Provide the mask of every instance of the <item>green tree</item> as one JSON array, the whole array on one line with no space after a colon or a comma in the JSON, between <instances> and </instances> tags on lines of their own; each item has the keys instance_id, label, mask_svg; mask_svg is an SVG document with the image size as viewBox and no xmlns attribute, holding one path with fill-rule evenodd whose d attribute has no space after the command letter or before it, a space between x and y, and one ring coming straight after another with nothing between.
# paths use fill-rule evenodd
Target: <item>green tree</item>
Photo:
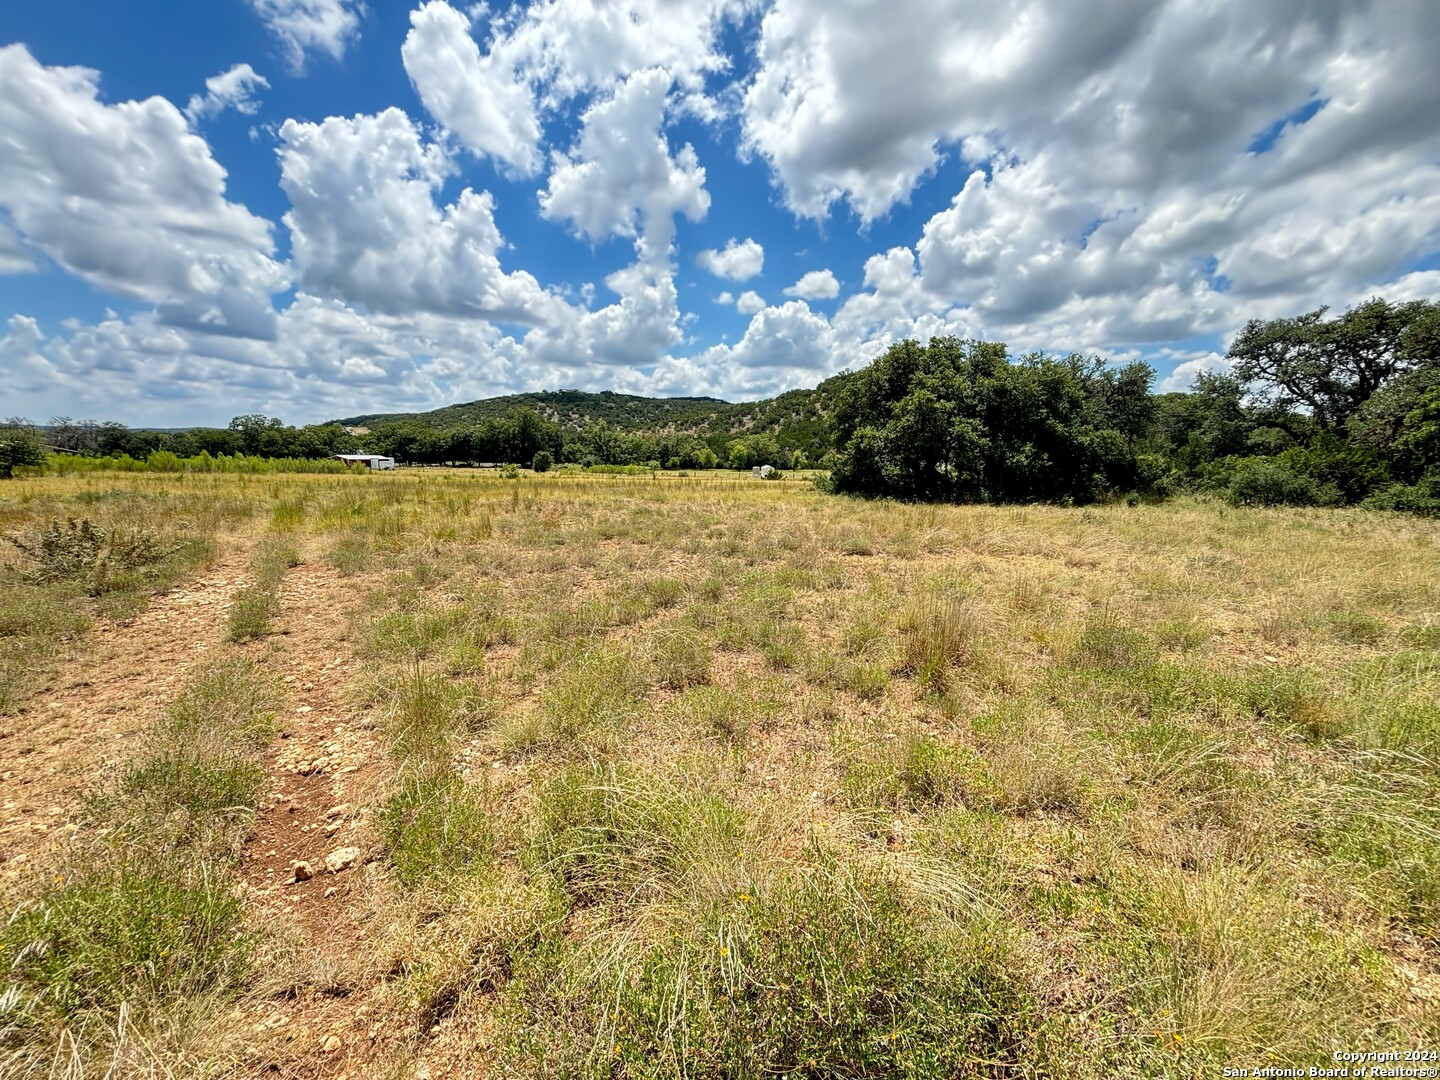
<instances>
[{"instance_id":1,"label":"green tree","mask_svg":"<svg viewBox=\"0 0 1440 1080\"><path fill-rule=\"evenodd\" d=\"M935 338L925 347L914 341L901 342L851 378L838 397L834 413L838 448L831 483L839 491L926 501L972 501L1089 500L1109 490L1132 488L1139 483L1136 443L1149 424L1151 371L1142 364L1116 370L1097 359L1075 355L1057 360L1036 353L1011 363L1002 344Z\"/></svg>"},{"instance_id":2,"label":"green tree","mask_svg":"<svg viewBox=\"0 0 1440 1080\"><path fill-rule=\"evenodd\" d=\"M259 414L247 414L232 418L228 426L230 431L235 432L240 436L240 451L252 455L260 455L264 453L278 431L284 427L283 421L277 418L272 418Z\"/></svg>"},{"instance_id":3,"label":"green tree","mask_svg":"<svg viewBox=\"0 0 1440 1080\"><path fill-rule=\"evenodd\" d=\"M1427 362L1440 346L1440 305L1425 300L1394 304L1377 297L1326 321L1327 307L1290 318L1250 321L1229 347L1236 377L1251 385L1259 406L1273 410L1279 423L1299 409L1322 429L1338 433L1388 381Z\"/></svg>"},{"instance_id":4,"label":"green tree","mask_svg":"<svg viewBox=\"0 0 1440 1080\"><path fill-rule=\"evenodd\" d=\"M1350 435L1353 440L1389 461L1393 473L1411 482L1428 471L1440 468L1440 363L1430 363L1394 379L1367 401L1348 425Z\"/></svg>"},{"instance_id":5,"label":"green tree","mask_svg":"<svg viewBox=\"0 0 1440 1080\"><path fill-rule=\"evenodd\" d=\"M16 467L44 464L46 455L45 449L31 425L17 417L0 424L0 479L11 479Z\"/></svg>"}]
</instances>

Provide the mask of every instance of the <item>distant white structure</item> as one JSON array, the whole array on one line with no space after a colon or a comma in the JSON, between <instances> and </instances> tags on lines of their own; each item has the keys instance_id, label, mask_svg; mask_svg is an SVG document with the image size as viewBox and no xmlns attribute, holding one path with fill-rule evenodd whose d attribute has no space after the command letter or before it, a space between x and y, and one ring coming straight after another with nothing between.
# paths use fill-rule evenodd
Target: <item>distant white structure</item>
<instances>
[{"instance_id":1,"label":"distant white structure","mask_svg":"<svg viewBox=\"0 0 1440 1080\"><path fill-rule=\"evenodd\" d=\"M766 479L775 471L773 467L768 465L752 467L752 476L756 478Z\"/></svg>"},{"instance_id":2,"label":"distant white structure","mask_svg":"<svg viewBox=\"0 0 1440 1080\"><path fill-rule=\"evenodd\" d=\"M365 454L336 454L336 459L349 464L362 464L373 470L387 470L396 468L396 464L394 458L377 455Z\"/></svg>"}]
</instances>

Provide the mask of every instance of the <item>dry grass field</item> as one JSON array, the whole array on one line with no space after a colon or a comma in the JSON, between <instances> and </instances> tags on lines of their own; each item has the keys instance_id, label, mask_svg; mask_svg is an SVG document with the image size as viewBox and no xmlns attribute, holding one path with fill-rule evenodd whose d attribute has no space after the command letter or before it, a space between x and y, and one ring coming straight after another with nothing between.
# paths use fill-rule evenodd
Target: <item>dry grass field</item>
<instances>
[{"instance_id":1,"label":"dry grass field","mask_svg":"<svg viewBox=\"0 0 1440 1080\"><path fill-rule=\"evenodd\" d=\"M103 475L11 481L0 492L0 554L0 1076L180 1076L523 1077L1218 1077L1223 1067L1330 1065L1335 1051L1440 1050L1440 523L1357 511L1262 511L1191 502L1081 509L906 506L831 498L796 480L499 475L435 470L360 476Z\"/></svg>"}]
</instances>

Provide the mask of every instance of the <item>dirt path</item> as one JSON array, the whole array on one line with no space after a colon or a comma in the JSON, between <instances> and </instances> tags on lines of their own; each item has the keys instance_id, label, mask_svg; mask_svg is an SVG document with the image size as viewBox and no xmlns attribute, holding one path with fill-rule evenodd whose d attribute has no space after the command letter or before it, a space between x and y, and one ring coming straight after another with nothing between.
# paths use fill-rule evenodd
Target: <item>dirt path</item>
<instances>
[{"instance_id":1,"label":"dirt path","mask_svg":"<svg viewBox=\"0 0 1440 1080\"><path fill-rule=\"evenodd\" d=\"M279 1077L364 1075L375 1048L356 1006L366 987L354 974L365 969L371 948L367 923L368 865L374 854L368 813L384 780L384 750L350 698L363 666L346 637L346 629L364 591L360 583L313 559L288 572L279 591L280 610L271 635L245 649L268 672L284 681L289 702L265 758L272 789L262 804L242 859L241 874L248 888L247 903L259 924L288 936L298 960L295 984L282 995L251 1004L243 1021L250 1031L243 1057L246 1074ZM332 872L325 861L343 851L345 864ZM310 877L295 874L296 863L307 864Z\"/></svg>"},{"instance_id":2,"label":"dirt path","mask_svg":"<svg viewBox=\"0 0 1440 1080\"><path fill-rule=\"evenodd\" d=\"M19 714L0 722L0 888L33 864L49 847L78 828L73 815L85 796L94 791L98 780L132 753L137 736L177 697L193 666L223 642L228 608L235 592L248 583L247 569L253 543L244 539L193 580L157 595L143 613L123 623L97 619L74 658L68 661L46 689L39 691Z\"/></svg>"}]
</instances>

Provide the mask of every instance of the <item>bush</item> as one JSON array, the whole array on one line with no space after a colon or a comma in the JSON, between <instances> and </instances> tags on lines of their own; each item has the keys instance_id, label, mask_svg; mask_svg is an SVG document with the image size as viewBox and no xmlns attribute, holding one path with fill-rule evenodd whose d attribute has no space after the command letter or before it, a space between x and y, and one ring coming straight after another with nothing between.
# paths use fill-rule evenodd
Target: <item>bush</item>
<instances>
[{"instance_id":1,"label":"bush","mask_svg":"<svg viewBox=\"0 0 1440 1080\"><path fill-rule=\"evenodd\" d=\"M99 596L116 588L134 587L156 576L158 567L185 551L189 545L166 542L154 531L138 526L104 528L84 519L70 518L63 524L54 521L30 537L6 536L7 540L33 564L27 576L34 583L70 582L80 584L90 596Z\"/></svg>"},{"instance_id":2,"label":"bush","mask_svg":"<svg viewBox=\"0 0 1440 1080\"><path fill-rule=\"evenodd\" d=\"M1431 473L1412 485L1394 484L1377 491L1366 499L1362 505L1368 509L1401 511L1440 518L1440 473Z\"/></svg>"},{"instance_id":3,"label":"bush","mask_svg":"<svg viewBox=\"0 0 1440 1080\"><path fill-rule=\"evenodd\" d=\"M42 464L46 457L44 447L31 431L19 427L0 427L0 479L10 479L16 467L33 466Z\"/></svg>"},{"instance_id":4,"label":"bush","mask_svg":"<svg viewBox=\"0 0 1440 1080\"><path fill-rule=\"evenodd\" d=\"M543 473L548 471L555 465L554 456L548 451L542 450L535 453L532 463L532 468L535 473Z\"/></svg>"},{"instance_id":5,"label":"bush","mask_svg":"<svg viewBox=\"0 0 1440 1080\"><path fill-rule=\"evenodd\" d=\"M938 337L925 346L909 340L891 347L868 367L850 377L835 404L833 421L838 452L830 481L837 492L920 501L980 502L1088 502L1114 491L1133 490L1139 481L1135 442L1145 429L1152 406L1148 389L1153 373L1143 363L1110 370L1097 358L1073 355L1062 360L1035 354L1012 362L1003 345Z\"/></svg>"},{"instance_id":6,"label":"bush","mask_svg":"<svg viewBox=\"0 0 1440 1080\"><path fill-rule=\"evenodd\" d=\"M1227 498L1236 505L1253 506L1305 506L1328 505L1336 502L1338 493L1332 488L1320 484L1313 477L1296 472L1293 468L1275 459L1263 458L1244 459L1236 464L1226 492Z\"/></svg>"}]
</instances>

